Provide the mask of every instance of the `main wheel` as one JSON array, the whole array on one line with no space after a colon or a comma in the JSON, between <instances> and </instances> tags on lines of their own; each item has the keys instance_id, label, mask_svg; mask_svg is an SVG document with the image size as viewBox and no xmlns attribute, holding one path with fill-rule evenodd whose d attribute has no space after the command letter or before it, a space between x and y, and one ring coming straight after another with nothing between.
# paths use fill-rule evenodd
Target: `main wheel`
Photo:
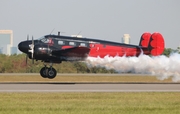
<instances>
[{"instance_id":1,"label":"main wheel","mask_svg":"<svg viewBox=\"0 0 180 114\"><path fill-rule=\"evenodd\" d=\"M40 71L40 75L44 78L47 78L48 76L48 68L47 67L43 67Z\"/></svg>"},{"instance_id":2,"label":"main wheel","mask_svg":"<svg viewBox=\"0 0 180 114\"><path fill-rule=\"evenodd\" d=\"M48 68L48 78L51 79L55 78L57 73L57 71L53 68Z\"/></svg>"}]
</instances>

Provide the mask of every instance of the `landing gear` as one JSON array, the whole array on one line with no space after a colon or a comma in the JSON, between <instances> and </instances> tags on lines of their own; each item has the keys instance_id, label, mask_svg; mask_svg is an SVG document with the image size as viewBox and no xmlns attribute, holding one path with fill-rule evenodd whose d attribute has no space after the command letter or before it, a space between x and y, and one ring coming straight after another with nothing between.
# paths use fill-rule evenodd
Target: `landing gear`
<instances>
[{"instance_id":1,"label":"landing gear","mask_svg":"<svg viewBox=\"0 0 180 114\"><path fill-rule=\"evenodd\" d=\"M43 78L47 78L52 79L56 77L57 72L52 66L52 65L51 63L50 68L48 68L45 64L44 67L40 70L40 74Z\"/></svg>"},{"instance_id":2,"label":"landing gear","mask_svg":"<svg viewBox=\"0 0 180 114\"><path fill-rule=\"evenodd\" d=\"M44 67L40 70L40 74L43 78L47 78L48 77L47 73L48 75L48 68L46 66Z\"/></svg>"},{"instance_id":3,"label":"landing gear","mask_svg":"<svg viewBox=\"0 0 180 114\"><path fill-rule=\"evenodd\" d=\"M57 72L53 67L49 67L51 68L48 68L48 78L51 79L55 78L57 73Z\"/></svg>"}]
</instances>

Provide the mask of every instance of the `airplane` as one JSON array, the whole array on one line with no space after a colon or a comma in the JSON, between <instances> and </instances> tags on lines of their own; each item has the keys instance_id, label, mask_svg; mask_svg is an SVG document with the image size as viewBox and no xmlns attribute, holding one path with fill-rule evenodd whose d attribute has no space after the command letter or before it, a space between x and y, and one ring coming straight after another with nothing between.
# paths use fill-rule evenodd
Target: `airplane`
<instances>
[{"instance_id":1,"label":"airplane","mask_svg":"<svg viewBox=\"0 0 180 114\"><path fill-rule=\"evenodd\" d=\"M23 41L18 44L18 46L19 50L27 55L32 61L36 60L36 61L40 60L44 63L44 67L40 70L40 74L43 78L47 78L52 79L56 77L57 73L57 71L52 67L54 62L55 63L60 63L63 61L82 61L86 59L88 57L99 57L104 58L105 56L109 56L113 57L118 56L124 56L128 57L133 56L138 56L143 53L144 54L148 55L157 56L163 53L165 44L163 36L160 33L156 32L152 34L148 32L143 33L140 40L139 45L134 45L121 43L110 41L108 41L97 39L82 37L84 38L79 38L75 36L74 37L70 36L66 36L60 35L60 32L58 32L58 35L46 35L36 40L32 39L33 40L28 40L29 38L28 36L27 41ZM50 68L49 66L48 68L46 63L50 63Z\"/></svg>"}]
</instances>

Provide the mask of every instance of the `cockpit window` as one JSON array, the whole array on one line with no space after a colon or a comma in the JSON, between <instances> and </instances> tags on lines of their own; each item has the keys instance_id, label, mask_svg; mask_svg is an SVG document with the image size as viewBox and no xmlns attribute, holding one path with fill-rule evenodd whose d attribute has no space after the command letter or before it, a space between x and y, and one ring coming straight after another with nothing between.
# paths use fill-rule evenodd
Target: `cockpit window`
<instances>
[{"instance_id":1,"label":"cockpit window","mask_svg":"<svg viewBox=\"0 0 180 114\"><path fill-rule=\"evenodd\" d=\"M40 39L38 40L50 46L54 46L54 40L50 37L43 37Z\"/></svg>"},{"instance_id":2,"label":"cockpit window","mask_svg":"<svg viewBox=\"0 0 180 114\"><path fill-rule=\"evenodd\" d=\"M45 38L44 36L41 37L36 40L41 40Z\"/></svg>"},{"instance_id":3,"label":"cockpit window","mask_svg":"<svg viewBox=\"0 0 180 114\"><path fill-rule=\"evenodd\" d=\"M43 43L49 43L49 39L45 38L41 40Z\"/></svg>"},{"instance_id":4,"label":"cockpit window","mask_svg":"<svg viewBox=\"0 0 180 114\"><path fill-rule=\"evenodd\" d=\"M44 37L44 36L38 39L38 40L44 43L48 43L49 41L49 39Z\"/></svg>"}]
</instances>

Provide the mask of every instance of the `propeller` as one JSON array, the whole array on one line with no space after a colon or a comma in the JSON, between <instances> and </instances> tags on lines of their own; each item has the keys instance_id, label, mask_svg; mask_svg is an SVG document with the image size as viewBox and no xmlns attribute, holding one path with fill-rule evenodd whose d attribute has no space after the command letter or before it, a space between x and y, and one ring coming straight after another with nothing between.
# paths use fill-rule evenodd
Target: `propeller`
<instances>
[{"instance_id":1,"label":"propeller","mask_svg":"<svg viewBox=\"0 0 180 114\"><path fill-rule=\"evenodd\" d=\"M26 66L27 64L28 58L28 54L26 54ZM27 35L27 41L29 41L29 35Z\"/></svg>"},{"instance_id":2,"label":"propeller","mask_svg":"<svg viewBox=\"0 0 180 114\"><path fill-rule=\"evenodd\" d=\"M30 48L29 52L31 52L32 63L34 64L34 40L32 35L32 43L33 44L29 45Z\"/></svg>"}]
</instances>

